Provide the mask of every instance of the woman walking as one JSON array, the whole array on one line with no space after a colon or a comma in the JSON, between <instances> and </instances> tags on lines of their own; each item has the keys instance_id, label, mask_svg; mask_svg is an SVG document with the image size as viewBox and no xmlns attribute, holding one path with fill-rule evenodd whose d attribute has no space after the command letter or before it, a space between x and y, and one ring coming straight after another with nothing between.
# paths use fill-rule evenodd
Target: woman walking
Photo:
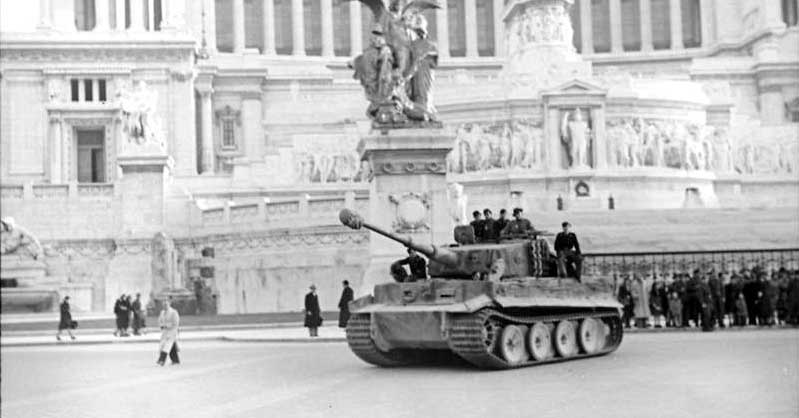
<instances>
[{"instance_id":1,"label":"woman walking","mask_svg":"<svg viewBox=\"0 0 799 418\"><path fill-rule=\"evenodd\" d=\"M61 334L64 329L70 336L73 341L77 338L72 334L72 329L77 325L73 321L71 315L69 301L69 296L65 296L63 301L60 306L60 319L58 328L57 339L59 341L61 341Z\"/></svg>"}]
</instances>

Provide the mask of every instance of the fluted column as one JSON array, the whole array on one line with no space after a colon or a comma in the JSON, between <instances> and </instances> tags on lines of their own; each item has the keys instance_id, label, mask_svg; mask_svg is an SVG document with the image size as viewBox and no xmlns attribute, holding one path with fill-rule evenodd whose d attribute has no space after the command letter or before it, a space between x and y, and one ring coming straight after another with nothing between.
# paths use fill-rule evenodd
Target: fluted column
<instances>
[{"instance_id":1,"label":"fluted column","mask_svg":"<svg viewBox=\"0 0 799 418\"><path fill-rule=\"evenodd\" d=\"M671 49L675 50L684 49L682 31L682 17L680 0L669 0L670 10L670 29Z\"/></svg>"},{"instance_id":2,"label":"fluted column","mask_svg":"<svg viewBox=\"0 0 799 418\"><path fill-rule=\"evenodd\" d=\"M50 179L51 183L56 184L63 183L62 155L63 156L62 144L61 125L62 121L60 116L52 116L49 118L50 124L50 129L51 137L49 142L50 144Z\"/></svg>"},{"instance_id":3,"label":"fluted column","mask_svg":"<svg viewBox=\"0 0 799 418\"><path fill-rule=\"evenodd\" d=\"M244 0L232 0L233 18L233 52L237 54L243 54L245 47L245 31L244 8Z\"/></svg>"},{"instance_id":4,"label":"fluted column","mask_svg":"<svg viewBox=\"0 0 799 418\"><path fill-rule=\"evenodd\" d=\"M651 0L640 0L639 6L640 18L640 27L641 49L643 51L653 51L652 28L651 5Z\"/></svg>"},{"instance_id":5,"label":"fluted column","mask_svg":"<svg viewBox=\"0 0 799 418\"><path fill-rule=\"evenodd\" d=\"M47 30L52 28L52 13L51 0L40 0L39 3L40 9L40 13L39 22L36 29L43 30Z\"/></svg>"},{"instance_id":6,"label":"fluted column","mask_svg":"<svg viewBox=\"0 0 799 418\"><path fill-rule=\"evenodd\" d=\"M447 1L442 1L439 3L441 7L435 11L436 20L437 38L438 52L440 58L449 58L450 54L448 24L448 10Z\"/></svg>"},{"instance_id":7,"label":"fluted column","mask_svg":"<svg viewBox=\"0 0 799 418\"><path fill-rule=\"evenodd\" d=\"M129 31L144 31L143 20L143 0L130 0L130 24Z\"/></svg>"},{"instance_id":8,"label":"fluted column","mask_svg":"<svg viewBox=\"0 0 799 418\"><path fill-rule=\"evenodd\" d=\"M96 22L95 26L94 31L107 31L110 29L109 20L109 2L114 0L95 0L94 4L95 8L95 16Z\"/></svg>"},{"instance_id":9,"label":"fluted column","mask_svg":"<svg viewBox=\"0 0 799 418\"><path fill-rule=\"evenodd\" d=\"M619 53L623 52L622 28L621 11L621 0L609 0L609 23L611 34L611 53Z\"/></svg>"},{"instance_id":10,"label":"fluted column","mask_svg":"<svg viewBox=\"0 0 799 418\"><path fill-rule=\"evenodd\" d=\"M713 8L716 3L712 4L708 1L700 1L700 10L701 40L701 44L703 47L711 44L713 40L713 35L711 30L712 26L711 22L713 19Z\"/></svg>"},{"instance_id":11,"label":"fluted column","mask_svg":"<svg viewBox=\"0 0 799 418\"><path fill-rule=\"evenodd\" d=\"M581 49L581 54L593 54L594 52L593 40L592 19L591 0L580 0L580 17Z\"/></svg>"},{"instance_id":12,"label":"fluted column","mask_svg":"<svg viewBox=\"0 0 799 418\"><path fill-rule=\"evenodd\" d=\"M332 0L320 0L321 4L321 20L322 42L322 56L329 57L334 56L333 27L333 19Z\"/></svg>"},{"instance_id":13,"label":"fluted column","mask_svg":"<svg viewBox=\"0 0 799 418\"><path fill-rule=\"evenodd\" d=\"M466 57L478 57L477 21L476 14L476 0L464 0L465 22Z\"/></svg>"},{"instance_id":14,"label":"fluted column","mask_svg":"<svg viewBox=\"0 0 799 418\"><path fill-rule=\"evenodd\" d=\"M148 31L155 31L155 15L154 11L155 7L155 3L154 0L147 0L147 20L148 18L147 27Z\"/></svg>"},{"instance_id":15,"label":"fluted column","mask_svg":"<svg viewBox=\"0 0 799 418\"><path fill-rule=\"evenodd\" d=\"M125 12L125 0L115 0L115 31L121 31L125 30L126 25Z\"/></svg>"},{"instance_id":16,"label":"fluted column","mask_svg":"<svg viewBox=\"0 0 799 418\"><path fill-rule=\"evenodd\" d=\"M303 0L291 0L292 22L292 36L293 50L292 54L296 56L305 56L304 23L304 19Z\"/></svg>"},{"instance_id":17,"label":"fluted column","mask_svg":"<svg viewBox=\"0 0 799 418\"><path fill-rule=\"evenodd\" d=\"M494 34L494 56L500 57L504 55L504 24L503 20L504 4L504 0L493 0Z\"/></svg>"},{"instance_id":18,"label":"fluted column","mask_svg":"<svg viewBox=\"0 0 799 418\"><path fill-rule=\"evenodd\" d=\"M275 27L274 4L274 0L263 0L263 40L264 44L263 53L265 55L276 55L275 38Z\"/></svg>"},{"instance_id":19,"label":"fluted column","mask_svg":"<svg viewBox=\"0 0 799 418\"><path fill-rule=\"evenodd\" d=\"M201 140L202 144L201 165L202 174L213 174L214 170L213 128L213 114L212 99L213 89L209 89L201 92L201 110L202 136Z\"/></svg>"},{"instance_id":20,"label":"fluted column","mask_svg":"<svg viewBox=\"0 0 799 418\"><path fill-rule=\"evenodd\" d=\"M362 53L363 49L362 38L362 24L361 3L357 1L350 1L349 6L350 28L350 55L354 57Z\"/></svg>"}]
</instances>

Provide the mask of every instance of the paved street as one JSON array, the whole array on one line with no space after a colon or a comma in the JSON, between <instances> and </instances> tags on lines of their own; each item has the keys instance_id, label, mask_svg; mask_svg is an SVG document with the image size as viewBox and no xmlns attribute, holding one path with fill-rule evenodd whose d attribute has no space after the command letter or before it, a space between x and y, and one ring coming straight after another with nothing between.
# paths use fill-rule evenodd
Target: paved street
<instances>
[{"instance_id":1,"label":"paved street","mask_svg":"<svg viewBox=\"0 0 799 418\"><path fill-rule=\"evenodd\" d=\"M2 417L229 417L382 416L394 417L445 416L480 417L490 416L559 417L579 416L648 417L695 416L796 417L799 409L799 330L761 330L740 332L628 334L618 352L599 358L509 371L486 372L455 364L423 368L383 369L369 366L352 355L344 343L295 344L188 341L183 344L183 365L156 367L153 346L142 344L71 345L2 348Z\"/></svg>"}]
</instances>

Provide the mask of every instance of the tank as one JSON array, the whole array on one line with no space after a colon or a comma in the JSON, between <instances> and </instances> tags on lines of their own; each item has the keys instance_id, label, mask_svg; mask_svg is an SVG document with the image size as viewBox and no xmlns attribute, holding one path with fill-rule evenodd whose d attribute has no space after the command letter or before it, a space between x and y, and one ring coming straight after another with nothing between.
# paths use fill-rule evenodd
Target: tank
<instances>
[{"instance_id":1,"label":"tank","mask_svg":"<svg viewBox=\"0 0 799 418\"><path fill-rule=\"evenodd\" d=\"M366 228L415 250L428 258L429 279L397 283L386 270L386 282L376 285L372 294L358 298L349 304L352 315L346 329L347 343L356 356L371 364L387 367L414 365L449 352L482 369L505 369L600 356L616 350L622 341L621 305L614 298L610 281L595 277L584 277L580 280L554 277L556 261L545 238L539 236L501 240L495 243L461 244L438 246L417 243L366 222L355 212L344 208L339 214L342 224L354 229Z\"/></svg>"}]
</instances>

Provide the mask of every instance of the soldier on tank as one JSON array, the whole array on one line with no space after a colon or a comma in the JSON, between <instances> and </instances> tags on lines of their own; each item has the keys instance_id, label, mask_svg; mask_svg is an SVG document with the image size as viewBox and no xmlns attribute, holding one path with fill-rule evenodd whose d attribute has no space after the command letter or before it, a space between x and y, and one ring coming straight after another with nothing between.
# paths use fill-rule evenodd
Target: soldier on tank
<instances>
[{"instance_id":1,"label":"soldier on tank","mask_svg":"<svg viewBox=\"0 0 799 418\"><path fill-rule=\"evenodd\" d=\"M557 234L554 245L558 261L558 277L567 277L567 269L574 271L574 277L579 281L581 278L583 256L581 254L579 243L575 234L569 230L570 226L570 222L563 222L562 225L563 230Z\"/></svg>"},{"instance_id":2,"label":"soldier on tank","mask_svg":"<svg viewBox=\"0 0 799 418\"><path fill-rule=\"evenodd\" d=\"M397 261L395 264L399 266L409 265L410 269L410 277L405 280L406 281L426 280L427 276L427 261L413 249L408 247L408 257Z\"/></svg>"},{"instance_id":3,"label":"soldier on tank","mask_svg":"<svg viewBox=\"0 0 799 418\"><path fill-rule=\"evenodd\" d=\"M513 209L513 217L515 218L508 222L501 232L501 236L506 237L525 236L534 230L533 226L529 220L522 217L523 210L517 207Z\"/></svg>"},{"instance_id":4,"label":"soldier on tank","mask_svg":"<svg viewBox=\"0 0 799 418\"><path fill-rule=\"evenodd\" d=\"M482 242L484 238L485 226L485 222L482 218L480 211L473 211L473 220L470 224L474 232L474 237L477 242Z\"/></svg>"},{"instance_id":5,"label":"soldier on tank","mask_svg":"<svg viewBox=\"0 0 799 418\"><path fill-rule=\"evenodd\" d=\"M495 242L499 236L496 227L496 220L492 216L492 211L486 207L483 212L484 216L483 223L483 241L490 242Z\"/></svg>"}]
</instances>

